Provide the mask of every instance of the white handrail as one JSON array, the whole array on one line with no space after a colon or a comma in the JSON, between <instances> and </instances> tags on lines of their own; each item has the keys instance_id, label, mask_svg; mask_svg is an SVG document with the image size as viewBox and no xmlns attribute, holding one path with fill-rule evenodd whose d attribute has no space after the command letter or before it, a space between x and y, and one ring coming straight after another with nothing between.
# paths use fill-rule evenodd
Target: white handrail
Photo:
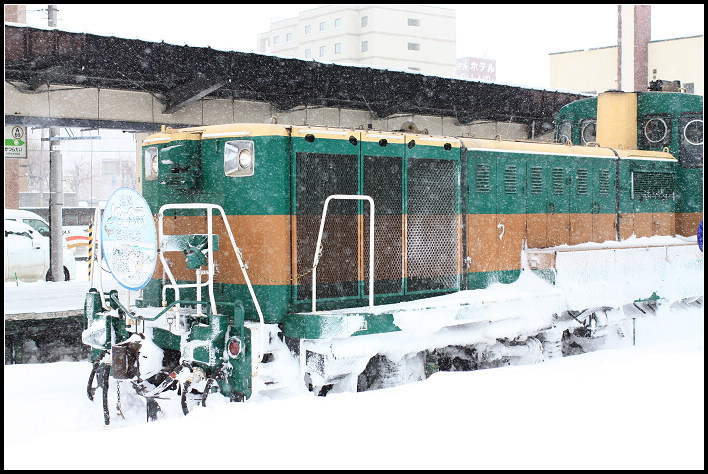
<instances>
[{"instance_id":1,"label":"white handrail","mask_svg":"<svg viewBox=\"0 0 708 474\"><path fill-rule=\"evenodd\" d=\"M263 357L263 339L265 335L264 324L264 318L245 266L241 256L241 251L236 245L228 220L222 207L214 204L200 203L187 203L183 204L166 204L162 206L158 212L159 224L159 239L163 234L163 222L164 210L169 209L204 209L208 211L208 217L207 221L208 231L208 245L207 249L208 267L208 281L204 283L194 284L184 284L178 285L165 261L162 248L162 243L160 240L160 256L163 266L166 270L172 284L163 286L163 296L166 287L173 287L176 293L176 299L179 300L179 288L190 287L200 288L208 285L211 308L213 314L216 314L215 300L214 296L213 285L214 268L213 267L213 247L212 243L213 227L213 218L212 211L215 209L219 211L224 221L225 226L242 272L259 317L260 329L260 338L259 342L261 362Z\"/></svg>"},{"instance_id":2,"label":"white handrail","mask_svg":"<svg viewBox=\"0 0 708 474\"><path fill-rule=\"evenodd\" d=\"M371 214L370 219L369 260L369 307L374 307L374 224L375 208L373 199L369 196L363 195L341 195L335 194L327 197L324 204L320 225L313 263L312 282L312 313L316 312L316 282L317 268L321 251L321 241L328 207L330 200L334 199L349 200L367 200L370 205Z\"/></svg>"}]
</instances>

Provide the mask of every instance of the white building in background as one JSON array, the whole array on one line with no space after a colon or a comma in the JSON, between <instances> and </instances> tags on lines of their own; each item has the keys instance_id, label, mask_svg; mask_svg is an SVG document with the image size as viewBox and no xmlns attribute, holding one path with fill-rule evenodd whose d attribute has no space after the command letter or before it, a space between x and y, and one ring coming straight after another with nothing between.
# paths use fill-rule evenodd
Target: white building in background
<instances>
[{"instance_id":1,"label":"white building in background","mask_svg":"<svg viewBox=\"0 0 708 474\"><path fill-rule=\"evenodd\" d=\"M618 88L617 62L618 50L617 45L605 47L563 52L550 53L550 87L594 94ZM699 36L648 41L647 82L659 79L666 81L679 80L686 92L699 95L704 95L704 36Z\"/></svg>"},{"instance_id":2,"label":"white building in background","mask_svg":"<svg viewBox=\"0 0 708 474\"><path fill-rule=\"evenodd\" d=\"M330 5L316 8L302 12L294 18L272 22L269 31L258 35L257 49L259 53L269 53L281 56L378 67L397 70L416 71L429 75L454 77L456 72L456 12L450 9L419 5L394 4L390 5Z\"/></svg>"}]
</instances>

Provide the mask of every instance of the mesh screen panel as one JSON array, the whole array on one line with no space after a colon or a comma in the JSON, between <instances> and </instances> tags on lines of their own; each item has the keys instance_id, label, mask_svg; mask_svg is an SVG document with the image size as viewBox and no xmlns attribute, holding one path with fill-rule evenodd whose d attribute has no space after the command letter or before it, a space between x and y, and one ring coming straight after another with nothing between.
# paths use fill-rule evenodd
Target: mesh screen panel
<instances>
[{"instance_id":1,"label":"mesh screen panel","mask_svg":"<svg viewBox=\"0 0 708 474\"><path fill-rule=\"evenodd\" d=\"M671 198L674 192L674 175L670 173L652 172L645 172L633 171L632 178L633 191L632 195L633 199L637 199L641 200L648 199L658 199L665 200Z\"/></svg>"},{"instance_id":2,"label":"mesh screen panel","mask_svg":"<svg viewBox=\"0 0 708 474\"><path fill-rule=\"evenodd\" d=\"M449 160L418 158L408 159L407 215L407 291L416 291L458 288L459 250L459 235L456 192L459 180L457 162Z\"/></svg>"},{"instance_id":3,"label":"mesh screen panel","mask_svg":"<svg viewBox=\"0 0 708 474\"><path fill-rule=\"evenodd\" d=\"M403 158L365 155L363 159L363 194L373 197L376 211L374 248L375 294L403 294L404 277L407 273L406 291L459 289L460 247L457 194L459 186L458 161L426 158L409 158L407 164L407 225L404 231L403 206ZM317 271L317 298L358 297L358 282L363 280L363 295L369 295L369 206L366 201L330 201L322 240L323 251ZM327 196L334 194L358 194L358 156L318 153L296 153L297 274L308 272L312 265L323 206ZM297 300L310 300L312 291L311 274L297 281ZM363 209L363 216L357 216L357 208Z\"/></svg>"},{"instance_id":4,"label":"mesh screen panel","mask_svg":"<svg viewBox=\"0 0 708 474\"><path fill-rule=\"evenodd\" d=\"M382 294L401 293L403 277L402 236L402 157L364 156L364 194L370 196L374 199L375 207L374 278L375 294ZM369 218L370 212L368 204L364 204L364 214L363 229L364 233L363 246L364 292L368 296L369 260Z\"/></svg>"},{"instance_id":5,"label":"mesh screen panel","mask_svg":"<svg viewBox=\"0 0 708 474\"><path fill-rule=\"evenodd\" d=\"M327 196L334 194L357 194L358 156L318 153L296 153L297 274L306 273L312 266L323 207ZM317 270L317 298L357 296L358 265L357 220L357 201L332 200L329 205L328 213L322 238L323 250ZM297 300L311 300L312 284L311 273L297 281Z\"/></svg>"}]
</instances>

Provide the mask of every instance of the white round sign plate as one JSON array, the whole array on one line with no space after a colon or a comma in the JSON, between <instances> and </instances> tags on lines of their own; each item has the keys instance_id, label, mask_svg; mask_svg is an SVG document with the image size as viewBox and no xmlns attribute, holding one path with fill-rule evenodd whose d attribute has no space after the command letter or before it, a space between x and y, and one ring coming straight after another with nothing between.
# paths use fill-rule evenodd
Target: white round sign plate
<instances>
[{"instance_id":1,"label":"white round sign plate","mask_svg":"<svg viewBox=\"0 0 708 474\"><path fill-rule=\"evenodd\" d=\"M131 188L124 187L118 189L109 197L103 214L101 226L101 240L103 256L107 263L109 270L120 285L129 290L139 290L147 284L154 272L156 263L157 251L157 239L153 217L149 205L137 191Z\"/></svg>"}]
</instances>

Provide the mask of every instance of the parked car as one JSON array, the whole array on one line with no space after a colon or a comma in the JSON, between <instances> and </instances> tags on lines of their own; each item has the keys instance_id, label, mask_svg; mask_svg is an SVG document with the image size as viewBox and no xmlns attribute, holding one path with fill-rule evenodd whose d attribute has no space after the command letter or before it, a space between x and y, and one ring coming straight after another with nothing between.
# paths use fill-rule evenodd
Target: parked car
<instances>
[{"instance_id":1,"label":"parked car","mask_svg":"<svg viewBox=\"0 0 708 474\"><path fill-rule=\"evenodd\" d=\"M5 220L11 220L29 225L31 227L45 237L50 238L50 227L46 220L39 215L31 211L14 209L4 209L4 216Z\"/></svg>"},{"instance_id":2,"label":"parked car","mask_svg":"<svg viewBox=\"0 0 708 474\"><path fill-rule=\"evenodd\" d=\"M4 242L4 264L5 282L18 280L27 281L50 280L51 276L49 272L50 262L49 239L29 225L12 219L5 219L4 229L5 233ZM69 280L76 277L76 263L73 255L66 245L66 241L63 241L63 266L64 280Z\"/></svg>"},{"instance_id":3,"label":"parked car","mask_svg":"<svg viewBox=\"0 0 708 474\"><path fill-rule=\"evenodd\" d=\"M76 260L88 260L89 254L89 224L92 220L96 209L87 207L77 207L63 206L62 211L63 235L67 242L67 246L73 253ZM22 210L11 210L14 214L28 216L28 212L33 214L33 217L23 217L31 221L26 223L34 227L33 223L41 224L36 219L37 215L45 222L48 220L49 208L26 208Z\"/></svg>"}]
</instances>

